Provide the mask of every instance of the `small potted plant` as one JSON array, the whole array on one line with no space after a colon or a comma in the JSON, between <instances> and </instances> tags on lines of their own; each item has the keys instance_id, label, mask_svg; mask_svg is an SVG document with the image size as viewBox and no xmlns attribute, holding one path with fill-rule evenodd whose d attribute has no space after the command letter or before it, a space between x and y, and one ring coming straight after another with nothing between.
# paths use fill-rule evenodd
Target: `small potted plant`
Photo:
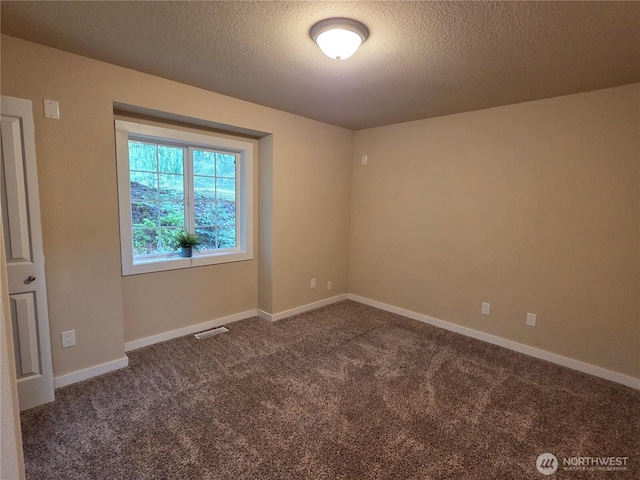
<instances>
[{"instance_id":1,"label":"small potted plant","mask_svg":"<svg viewBox=\"0 0 640 480\"><path fill-rule=\"evenodd\" d=\"M197 246L201 245L202 241L197 234L185 231L181 231L176 237L177 246L181 248L180 255L182 257L192 257L194 247L197 251Z\"/></svg>"}]
</instances>

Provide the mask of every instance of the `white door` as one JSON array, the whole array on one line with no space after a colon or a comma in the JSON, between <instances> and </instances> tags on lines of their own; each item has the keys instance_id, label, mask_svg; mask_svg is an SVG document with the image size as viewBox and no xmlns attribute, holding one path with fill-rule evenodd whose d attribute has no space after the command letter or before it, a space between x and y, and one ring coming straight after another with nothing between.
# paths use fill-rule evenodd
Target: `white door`
<instances>
[{"instance_id":1,"label":"white door","mask_svg":"<svg viewBox=\"0 0 640 480\"><path fill-rule=\"evenodd\" d=\"M1 145L0 152L2 223L4 236L14 345L17 373L20 411L31 408L54 400L54 391L43 253L35 149L35 140L32 104L30 100L1 96Z\"/></svg>"}]
</instances>

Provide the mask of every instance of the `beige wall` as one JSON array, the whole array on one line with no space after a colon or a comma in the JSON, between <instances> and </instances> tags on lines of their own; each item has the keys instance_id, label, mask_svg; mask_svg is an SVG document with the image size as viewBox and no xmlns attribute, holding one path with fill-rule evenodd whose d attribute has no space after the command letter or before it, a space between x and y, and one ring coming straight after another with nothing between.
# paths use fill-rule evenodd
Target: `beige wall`
<instances>
[{"instance_id":1,"label":"beige wall","mask_svg":"<svg viewBox=\"0 0 640 480\"><path fill-rule=\"evenodd\" d=\"M640 378L640 160L639 129L640 84L355 132L354 140L349 292L629 375ZM537 328L525 327L526 312L538 313ZM490 317L480 315L481 301L493 304ZM360 157L368 154L368 166L361 165Z\"/></svg>"},{"instance_id":2,"label":"beige wall","mask_svg":"<svg viewBox=\"0 0 640 480\"><path fill-rule=\"evenodd\" d=\"M333 127L319 123L317 129L304 131L298 128L298 143L289 141L283 136L274 134L274 152L287 151L286 155L274 159L273 228L273 301L272 310L277 313L335 295L347 293L347 280L350 189L351 181L352 132L344 130L339 138L331 134ZM299 144L315 146L303 155L299 149ZM310 278L317 278L317 289L310 289ZM328 292L325 286L330 279L333 283L333 290ZM288 281L288 278L302 279L301 283L297 281ZM346 156L347 162L340 161Z\"/></svg>"},{"instance_id":3,"label":"beige wall","mask_svg":"<svg viewBox=\"0 0 640 480\"><path fill-rule=\"evenodd\" d=\"M123 357L125 342L258 307L259 282L264 285L260 303L274 313L346 292L349 200L352 136L350 131L192 87L52 49L2 35L2 94L33 100L52 342L54 372L57 376ZM121 278L113 123L113 102L273 134L260 142L260 160L271 161L271 178L259 178L259 197L270 208L258 208L260 231L271 231L270 243L256 246L254 261ZM43 98L60 101L61 120L45 119L42 114ZM63 350L59 346L60 331L76 329L78 346ZM334 281L334 290L308 288L310 276ZM258 252L273 256L261 261L261 275L258 270ZM273 150L267 153L262 146L265 142Z\"/></svg>"},{"instance_id":4,"label":"beige wall","mask_svg":"<svg viewBox=\"0 0 640 480\"><path fill-rule=\"evenodd\" d=\"M272 263L273 255L273 214L273 135L260 139L260 149L262 153L260 161L260 170L258 190L258 211L259 225L258 234L259 238L258 247L258 280L259 284L258 295L258 309L265 312L273 312L272 304L273 294L272 281L273 267Z\"/></svg>"}]
</instances>

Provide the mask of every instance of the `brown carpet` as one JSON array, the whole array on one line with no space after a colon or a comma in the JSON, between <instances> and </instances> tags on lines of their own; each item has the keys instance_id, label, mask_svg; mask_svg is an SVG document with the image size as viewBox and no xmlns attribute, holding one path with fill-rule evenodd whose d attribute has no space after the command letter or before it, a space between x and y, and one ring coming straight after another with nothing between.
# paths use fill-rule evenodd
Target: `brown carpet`
<instances>
[{"instance_id":1,"label":"brown carpet","mask_svg":"<svg viewBox=\"0 0 640 480\"><path fill-rule=\"evenodd\" d=\"M185 337L129 353L131 367L58 390L56 402L25 412L22 417L27 479L479 479L616 479L639 478L640 392L354 302L346 301L274 323L253 318L228 325L230 332L203 340ZM548 451L561 461L563 457L629 457L626 471L558 471L551 476L543 476L535 468L537 456Z\"/></svg>"}]
</instances>

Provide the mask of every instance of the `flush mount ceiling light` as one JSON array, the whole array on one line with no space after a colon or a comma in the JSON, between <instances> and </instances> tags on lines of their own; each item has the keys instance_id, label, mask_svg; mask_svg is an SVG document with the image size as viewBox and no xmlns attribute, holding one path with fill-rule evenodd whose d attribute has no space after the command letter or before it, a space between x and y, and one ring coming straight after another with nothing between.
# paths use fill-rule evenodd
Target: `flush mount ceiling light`
<instances>
[{"instance_id":1,"label":"flush mount ceiling light","mask_svg":"<svg viewBox=\"0 0 640 480\"><path fill-rule=\"evenodd\" d=\"M354 54L362 43L368 38L369 32L366 26L358 21L346 18L331 18L320 21L313 26L310 31L310 35L324 53L331 58L336 59L345 59Z\"/></svg>"}]
</instances>

